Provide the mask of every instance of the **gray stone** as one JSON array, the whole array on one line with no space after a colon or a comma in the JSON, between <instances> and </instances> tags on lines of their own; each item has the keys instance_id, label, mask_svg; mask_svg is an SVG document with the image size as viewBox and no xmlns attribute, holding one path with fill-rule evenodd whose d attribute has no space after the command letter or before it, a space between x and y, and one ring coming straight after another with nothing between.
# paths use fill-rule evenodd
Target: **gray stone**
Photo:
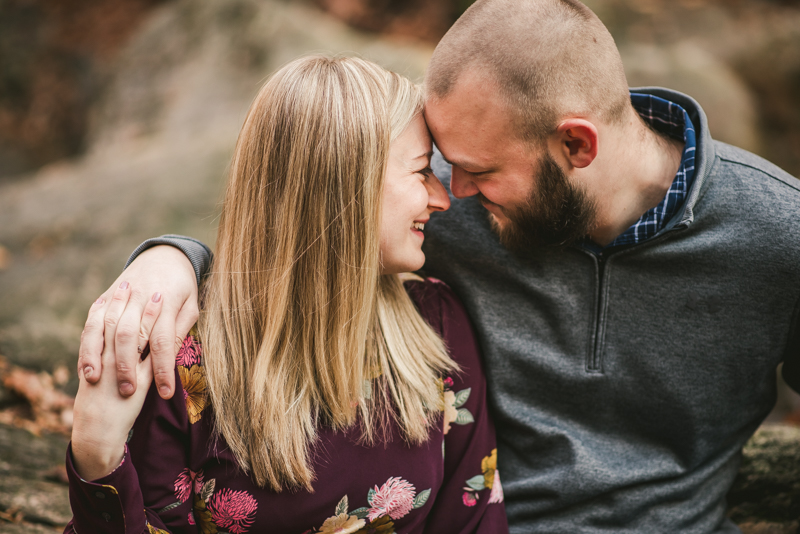
<instances>
[{"instance_id":1,"label":"gray stone","mask_svg":"<svg viewBox=\"0 0 800 534\"><path fill-rule=\"evenodd\" d=\"M756 104L750 90L734 69L701 47L691 42L683 41L675 45L663 46L635 43L626 45L621 51L630 86L659 86L668 87L689 94L699 102L707 114L711 134L717 139L757 153L760 149Z\"/></svg>"},{"instance_id":2,"label":"gray stone","mask_svg":"<svg viewBox=\"0 0 800 534\"><path fill-rule=\"evenodd\" d=\"M20 513L25 525L0 521L0 532L41 532L42 525L48 527L48 532L53 532L53 527L64 526L72 516L69 504L67 486L63 481L63 469L67 443L67 439L63 436L50 434L36 436L24 430L0 424L0 511Z\"/></svg>"},{"instance_id":3,"label":"gray stone","mask_svg":"<svg viewBox=\"0 0 800 534\"><path fill-rule=\"evenodd\" d=\"M728 495L729 517L748 528L750 532L797 532L800 515L800 428L786 425L764 425L744 447L742 463L734 484Z\"/></svg>"}]
</instances>

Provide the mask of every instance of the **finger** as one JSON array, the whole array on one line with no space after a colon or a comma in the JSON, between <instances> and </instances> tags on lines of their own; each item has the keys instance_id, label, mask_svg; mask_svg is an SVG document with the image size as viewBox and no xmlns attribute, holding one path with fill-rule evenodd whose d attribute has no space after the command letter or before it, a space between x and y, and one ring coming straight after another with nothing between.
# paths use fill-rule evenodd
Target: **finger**
<instances>
[{"instance_id":1,"label":"finger","mask_svg":"<svg viewBox=\"0 0 800 534\"><path fill-rule=\"evenodd\" d=\"M138 348L143 348L139 338L143 317L150 295L131 287L131 295L126 307L119 321L114 341L116 358L115 362L117 386L120 395L127 397L133 394L139 387L137 380L136 366L140 360L141 354Z\"/></svg>"},{"instance_id":2,"label":"finger","mask_svg":"<svg viewBox=\"0 0 800 534\"><path fill-rule=\"evenodd\" d=\"M183 304L178 314L176 321L176 338L177 342L176 353L179 348L193 326L197 323L199 316L199 309L197 299L194 294L191 298L187 299Z\"/></svg>"},{"instance_id":3,"label":"finger","mask_svg":"<svg viewBox=\"0 0 800 534\"><path fill-rule=\"evenodd\" d=\"M177 317L174 321L175 327L173 350L171 354L171 359L167 361L166 355L162 360L154 360L154 366L155 380L159 390L159 394L166 399L172 396L174 389L174 374L175 358L190 330L197 322L199 315L199 310L197 302L196 293L193 293L183 304L178 313ZM164 333L164 339L166 340L170 333Z\"/></svg>"},{"instance_id":4,"label":"finger","mask_svg":"<svg viewBox=\"0 0 800 534\"><path fill-rule=\"evenodd\" d=\"M137 385L138 385L136 393L131 397L135 399L137 398L143 401L143 397L146 396L152 382L153 378L152 358L148 355L137 363L136 367L137 379Z\"/></svg>"},{"instance_id":5,"label":"finger","mask_svg":"<svg viewBox=\"0 0 800 534\"><path fill-rule=\"evenodd\" d=\"M162 301L161 294L156 291L146 305L142 316L137 343L137 351L143 359L149 352L148 346L151 333L153 328L162 308Z\"/></svg>"},{"instance_id":6,"label":"finger","mask_svg":"<svg viewBox=\"0 0 800 534\"><path fill-rule=\"evenodd\" d=\"M126 361L124 352L118 352L116 340L119 336L125 337L130 335L125 327L121 328L120 322L131 296L131 288L127 281L123 281L115 290L104 317L104 335L105 347L103 353L103 364L104 372L114 372L119 378L119 366L126 367L132 372L134 362ZM126 381L135 383L135 375L131 372L126 375ZM126 394L120 388L120 393Z\"/></svg>"},{"instance_id":7,"label":"finger","mask_svg":"<svg viewBox=\"0 0 800 534\"><path fill-rule=\"evenodd\" d=\"M104 330L103 325L103 318L106 307L106 298L102 295L91 306L89 312L84 328L81 334L78 363L78 375L80 379L85 379L91 383L95 383L99 380L101 367L101 361L104 344L103 334Z\"/></svg>"},{"instance_id":8,"label":"finger","mask_svg":"<svg viewBox=\"0 0 800 534\"><path fill-rule=\"evenodd\" d=\"M175 330L178 310L164 302L161 312L154 325L151 333L149 342L154 378L160 396L165 399L171 398L174 392L174 373L177 350L175 343L176 337Z\"/></svg>"}]
</instances>

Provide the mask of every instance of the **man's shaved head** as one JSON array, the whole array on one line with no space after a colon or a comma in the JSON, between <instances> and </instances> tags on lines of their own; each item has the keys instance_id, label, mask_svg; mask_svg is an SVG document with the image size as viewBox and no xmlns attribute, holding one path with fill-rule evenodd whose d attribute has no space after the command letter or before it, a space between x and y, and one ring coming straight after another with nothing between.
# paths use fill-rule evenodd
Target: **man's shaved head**
<instances>
[{"instance_id":1,"label":"man's shaved head","mask_svg":"<svg viewBox=\"0 0 800 534\"><path fill-rule=\"evenodd\" d=\"M622 119L630 104L627 83L619 54L612 37L597 16L578 0L478 0L458 20L439 43L430 62L425 81L427 97L435 101L447 96L465 71L477 72L499 88L513 116L518 136L526 140L543 142L555 128L559 119L565 116L594 116L611 123Z\"/></svg>"}]
</instances>

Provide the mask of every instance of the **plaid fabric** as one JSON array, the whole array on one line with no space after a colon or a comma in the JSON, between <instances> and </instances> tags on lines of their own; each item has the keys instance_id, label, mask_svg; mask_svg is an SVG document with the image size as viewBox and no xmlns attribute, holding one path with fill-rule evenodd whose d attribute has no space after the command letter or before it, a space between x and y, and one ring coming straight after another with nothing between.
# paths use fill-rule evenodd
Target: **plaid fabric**
<instances>
[{"instance_id":1,"label":"plaid fabric","mask_svg":"<svg viewBox=\"0 0 800 534\"><path fill-rule=\"evenodd\" d=\"M687 195L695 174L695 159L696 143L695 130L688 114L681 106L655 96L635 93L631 93L632 104L641 117L655 130L670 137L684 141L685 145L680 166L671 186L661 203L643 214L641 218L606 247L636 244L655 236L675 214L682 205Z\"/></svg>"}]
</instances>

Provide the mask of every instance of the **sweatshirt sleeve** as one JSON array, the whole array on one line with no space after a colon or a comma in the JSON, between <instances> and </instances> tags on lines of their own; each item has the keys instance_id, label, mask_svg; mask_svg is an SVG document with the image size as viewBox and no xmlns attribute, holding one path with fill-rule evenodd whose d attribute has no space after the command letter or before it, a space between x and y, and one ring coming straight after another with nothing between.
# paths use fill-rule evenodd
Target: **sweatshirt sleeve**
<instances>
[{"instance_id":1,"label":"sweatshirt sleeve","mask_svg":"<svg viewBox=\"0 0 800 534\"><path fill-rule=\"evenodd\" d=\"M497 469L497 455L495 429L487 406L486 383L476 338L465 310L447 285L428 279L421 295L416 295L422 313L432 326L441 333L451 357L459 364L461 370L444 377L444 479L426 524L425 532L435 533L444 532L456 534L478 533L495 534L508 532L500 474Z\"/></svg>"},{"instance_id":2,"label":"sweatshirt sleeve","mask_svg":"<svg viewBox=\"0 0 800 534\"><path fill-rule=\"evenodd\" d=\"M155 386L151 386L141 412L130 434L122 463L110 475L91 481L83 480L74 468L70 444L66 457L66 467L69 483L69 495L73 516L64 533L125 534L184 532L193 532L196 528L189 520L191 502L180 483L186 476L189 459L189 426L180 379L176 376L176 392L172 399L164 400L158 396Z\"/></svg>"},{"instance_id":3,"label":"sweatshirt sleeve","mask_svg":"<svg viewBox=\"0 0 800 534\"><path fill-rule=\"evenodd\" d=\"M211 250L204 244L198 240L189 237L178 235L169 234L158 237L149 239L140 244L132 253L125 264L124 269L128 267L141 253L149 248L160 245L169 245L177 248L183 252L191 262L195 272L198 285L208 272L211 262L213 256Z\"/></svg>"}]
</instances>

